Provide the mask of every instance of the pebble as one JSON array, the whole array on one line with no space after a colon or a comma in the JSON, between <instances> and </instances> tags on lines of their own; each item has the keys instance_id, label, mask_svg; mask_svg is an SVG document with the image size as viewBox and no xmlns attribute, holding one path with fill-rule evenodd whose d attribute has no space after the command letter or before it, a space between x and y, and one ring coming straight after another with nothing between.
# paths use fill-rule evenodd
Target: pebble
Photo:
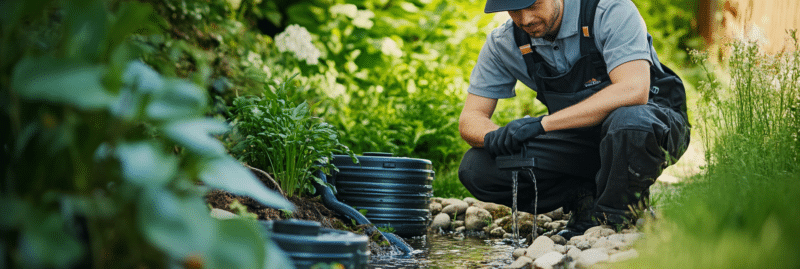
<instances>
[{"instance_id":1,"label":"pebble","mask_svg":"<svg viewBox=\"0 0 800 269\"><path fill-rule=\"evenodd\" d=\"M554 241L549 238L545 236L538 236L533 242L527 249L526 257L527 256L533 259L536 259L547 253L552 251L554 246Z\"/></svg>"},{"instance_id":2,"label":"pebble","mask_svg":"<svg viewBox=\"0 0 800 269\"><path fill-rule=\"evenodd\" d=\"M567 242L566 239L559 235L554 235L550 236L550 239L553 240L554 243L560 245L566 245Z\"/></svg>"},{"instance_id":3,"label":"pebble","mask_svg":"<svg viewBox=\"0 0 800 269\"><path fill-rule=\"evenodd\" d=\"M430 210L432 215L436 215L440 213L442 209L443 208L441 204L436 202L432 202L429 206L429 210Z\"/></svg>"},{"instance_id":4,"label":"pebble","mask_svg":"<svg viewBox=\"0 0 800 269\"><path fill-rule=\"evenodd\" d=\"M609 259L609 255L603 250L599 249L590 249L581 252L578 256L576 266L581 267L588 267L595 264L599 262L607 261Z\"/></svg>"},{"instance_id":5,"label":"pebble","mask_svg":"<svg viewBox=\"0 0 800 269\"><path fill-rule=\"evenodd\" d=\"M477 203L481 203L481 202L474 198L470 197L467 197L462 200L465 202L470 206L472 206Z\"/></svg>"},{"instance_id":6,"label":"pebble","mask_svg":"<svg viewBox=\"0 0 800 269\"><path fill-rule=\"evenodd\" d=\"M504 268L511 269L517 269L530 268L533 261L534 260L526 256L521 256L512 263Z\"/></svg>"},{"instance_id":7,"label":"pebble","mask_svg":"<svg viewBox=\"0 0 800 269\"><path fill-rule=\"evenodd\" d=\"M444 230L448 229L450 227L451 223L451 219L449 215L444 213L440 213L435 216L430 226L433 229L437 230L440 228Z\"/></svg>"},{"instance_id":8,"label":"pebble","mask_svg":"<svg viewBox=\"0 0 800 269\"><path fill-rule=\"evenodd\" d=\"M546 269L550 269L560 266L558 265L563 265L564 259L564 255L560 253L556 252L549 252L534 260L533 265L535 268Z\"/></svg>"},{"instance_id":9,"label":"pebble","mask_svg":"<svg viewBox=\"0 0 800 269\"><path fill-rule=\"evenodd\" d=\"M580 249L573 247L568 250L566 255L569 257L574 260L577 260L582 251Z\"/></svg>"},{"instance_id":10,"label":"pebble","mask_svg":"<svg viewBox=\"0 0 800 269\"><path fill-rule=\"evenodd\" d=\"M591 248L593 246L587 241L580 241L575 245L578 249L582 250L586 250Z\"/></svg>"},{"instance_id":11,"label":"pebble","mask_svg":"<svg viewBox=\"0 0 800 269\"><path fill-rule=\"evenodd\" d=\"M555 210L547 213L544 215L546 215L552 219L555 220L559 220L564 219L564 217L563 208L559 208Z\"/></svg>"},{"instance_id":12,"label":"pebble","mask_svg":"<svg viewBox=\"0 0 800 269\"><path fill-rule=\"evenodd\" d=\"M466 227L462 226L458 227L454 230L457 233L463 233L466 229Z\"/></svg>"},{"instance_id":13,"label":"pebble","mask_svg":"<svg viewBox=\"0 0 800 269\"><path fill-rule=\"evenodd\" d=\"M584 235L591 238L598 238L611 235L615 233L616 232L612 229L611 229L606 226L597 226L587 229Z\"/></svg>"},{"instance_id":14,"label":"pebble","mask_svg":"<svg viewBox=\"0 0 800 269\"><path fill-rule=\"evenodd\" d=\"M512 253L512 256L515 260L522 256L525 256L526 252L526 249L522 248L517 248L519 249L515 249Z\"/></svg>"},{"instance_id":15,"label":"pebble","mask_svg":"<svg viewBox=\"0 0 800 269\"><path fill-rule=\"evenodd\" d=\"M444 207L440 212L445 213L453 217L463 216L468 208L469 207L467 203L463 202L461 203L451 204Z\"/></svg>"},{"instance_id":16,"label":"pebble","mask_svg":"<svg viewBox=\"0 0 800 269\"><path fill-rule=\"evenodd\" d=\"M472 231L476 231L480 230L484 227L492 223L491 214L487 210L477 207L471 206L466 210L465 225L466 229Z\"/></svg>"},{"instance_id":17,"label":"pebble","mask_svg":"<svg viewBox=\"0 0 800 269\"><path fill-rule=\"evenodd\" d=\"M625 251L614 254L609 257L609 262L619 262L635 258L639 256L638 251L634 249L630 249L630 250Z\"/></svg>"},{"instance_id":18,"label":"pebble","mask_svg":"<svg viewBox=\"0 0 800 269\"><path fill-rule=\"evenodd\" d=\"M459 228L465 227L464 226L464 221L458 220L454 220L456 221L451 221L450 229L455 230Z\"/></svg>"},{"instance_id":19,"label":"pebble","mask_svg":"<svg viewBox=\"0 0 800 269\"><path fill-rule=\"evenodd\" d=\"M499 227L492 229L492 231L488 234L494 237L502 237L507 232L502 228Z\"/></svg>"}]
</instances>

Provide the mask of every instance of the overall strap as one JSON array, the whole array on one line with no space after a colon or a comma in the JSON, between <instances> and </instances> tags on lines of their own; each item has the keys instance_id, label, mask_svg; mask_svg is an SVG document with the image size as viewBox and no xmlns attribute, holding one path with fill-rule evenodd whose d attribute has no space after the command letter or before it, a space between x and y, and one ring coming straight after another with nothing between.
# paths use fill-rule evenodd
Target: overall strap
<instances>
[{"instance_id":1,"label":"overall strap","mask_svg":"<svg viewBox=\"0 0 800 269\"><path fill-rule=\"evenodd\" d=\"M598 74L606 73L606 65L601 53L596 46L594 38L594 22L597 6L600 0L581 0L580 17L579 25L580 41L580 47L581 55L587 55L594 54L598 56L593 58L593 64L597 70Z\"/></svg>"},{"instance_id":2,"label":"overall strap","mask_svg":"<svg viewBox=\"0 0 800 269\"><path fill-rule=\"evenodd\" d=\"M515 41L516 44L519 48L527 67L527 71L530 78L534 80L539 91L545 89L544 82L540 79L535 79L534 75L537 69L536 64L539 63L544 62L543 58L539 54L534 51L534 47L532 45L530 36L523 29L519 28L516 24L512 23ZM543 102L545 100L539 99ZM537 93L537 98L539 95Z\"/></svg>"},{"instance_id":3,"label":"overall strap","mask_svg":"<svg viewBox=\"0 0 800 269\"><path fill-rule=\"evenodd\" d=\"M522 29L516 25L517 24L512 23L513 27L513 31L516 44L519 48L527 67L528 74L532 79L534 76L535 69L534 67L537 62L541 62L541 56L535 52L531 42L530 36ZM539 59L535 59L537 55Z\"/></svg>"}]
</instances>

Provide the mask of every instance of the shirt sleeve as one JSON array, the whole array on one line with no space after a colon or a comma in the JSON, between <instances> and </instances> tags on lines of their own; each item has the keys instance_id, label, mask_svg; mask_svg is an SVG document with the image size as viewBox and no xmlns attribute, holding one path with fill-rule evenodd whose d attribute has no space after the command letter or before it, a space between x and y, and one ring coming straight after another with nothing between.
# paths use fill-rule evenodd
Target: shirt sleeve
<instances>
[{"instance_id":1,"label":"shirt sleeve","mask_svg":"<svg viewBox=\"0 0 800 269\"><path fill-rule=\"evenodd\" d=\"M598 48L602 53L607 65L607 70L609 73L618 66L624 63L635 60L647 60L653 65L654 61L651 57L651 50L647 36L647 30L644 21L635 5L631 1L625 0L603 0L598 4L598 8L595 17L595 32Z\"/></svg>"},{"instance_id":2,"label":"shirt sleeve","mask_svg":"<svg viewBox=\"0 0 800 269\"><path fill-rule=\"evenodd\" d=\"M517 80L511 73L501 58L498 40L504 29L502 27L492 31L487 37L487 39L478 56L477 62L472 71L470 77L470 84L468 88L468 92L482 97L498 99L515 97L514 87Z\"/></svg>"}]
</instances>

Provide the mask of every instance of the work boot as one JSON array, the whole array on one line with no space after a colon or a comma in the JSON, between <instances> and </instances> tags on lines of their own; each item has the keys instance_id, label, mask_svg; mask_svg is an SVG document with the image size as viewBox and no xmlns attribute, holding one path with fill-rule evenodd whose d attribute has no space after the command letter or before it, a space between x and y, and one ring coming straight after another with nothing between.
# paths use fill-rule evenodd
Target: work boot
<instances>
[{"instance_id":1,"label":"work boot","mask_svg":"<svg viewBox=\"0 0 800 269\"><path fill-rule=\"evenodd\" d=\"M594 197L590 196L586 196L574 202L568 206L571 214L565 229L561 231L557 234L568 240L574 236L581 235L589 228L599 225L598 221L593 217Z\"/></svg>"}]
</instances>

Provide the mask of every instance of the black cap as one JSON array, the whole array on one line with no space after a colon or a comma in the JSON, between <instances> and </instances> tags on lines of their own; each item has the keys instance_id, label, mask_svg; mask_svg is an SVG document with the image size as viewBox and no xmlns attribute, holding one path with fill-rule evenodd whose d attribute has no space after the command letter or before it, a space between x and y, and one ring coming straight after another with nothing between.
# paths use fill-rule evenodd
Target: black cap
<instances>
[{"instance_id":1,"label":"black cap","mask_svg":"<svg viewBox=\"0 0 800 269\"><path fill-rule=\"evenodd\" d=\"M538 0L487 0L484 12L487 13L491 13L503 11L507 11L523 9L528 7L534 4Z\"/></svg>"}]
</instances>

